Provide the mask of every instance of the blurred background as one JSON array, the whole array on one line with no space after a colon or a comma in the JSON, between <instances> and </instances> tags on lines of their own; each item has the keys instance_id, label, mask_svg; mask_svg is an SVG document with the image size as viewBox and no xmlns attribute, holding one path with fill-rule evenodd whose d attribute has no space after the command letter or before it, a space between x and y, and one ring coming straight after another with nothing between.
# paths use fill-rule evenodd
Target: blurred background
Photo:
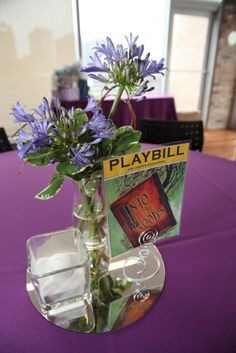
<instances>
[{"instance_id":1,"label":"blurred background","mask_svg":"<svg viewBox=\"0 0 236 353\"><path fill-rule=\"evenodd\" d=\"M157 94L174 96L176 109L180 119L190 118L194 120L202 119L206 131L228 130L232 131L236 130L236 21L236 0L147 0L142 6L135 2L124 0L115 1L103 0L91 2L83 0L0 0L0 126L4 127L9 137L15 132L16 128L9 113L12 107L18 100L29 109L38 106L44 96L49 98L62 87L63 97L69 99L82 99L88 94L99 97L101 88L97 82L79 74L79 67L88 63L93 47L107 36L111 37L115 43L120 42L125 44L124 35L131 33L139 35L138 44L145 44L145 52L151 52L151 58L155 59L166 58L167 71L164 78L160 77L155 82ZM232 159L236 160L236 137L234 136L232 144L235 149Z\"/></svg>"}]
</instances>

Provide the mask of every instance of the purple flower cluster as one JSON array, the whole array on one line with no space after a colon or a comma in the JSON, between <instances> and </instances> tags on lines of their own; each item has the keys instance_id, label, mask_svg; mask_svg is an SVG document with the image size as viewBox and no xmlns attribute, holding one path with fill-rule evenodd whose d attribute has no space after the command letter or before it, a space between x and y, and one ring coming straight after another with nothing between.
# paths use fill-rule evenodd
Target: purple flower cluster
<instances>
[{"instance_id":1,"label":"purple flower cluster","mask_svg":"<svg viewBox=\"0 0 236 353\"><path fill-rule=\"evenodd\" d=\"M11 113L14 117L15 118L14 121L16 123L26 123L33 122L34 120L34 116L31 114L27 114L24 109L18 101L16 104L17 105L12 108L12 113Z\"/></svg>"},{"instance_id":2,"label":"purple flower cluster","mask_svg":"<svg viewBox=\"0 0 236 353\"><path fill-rule=\"evenodd\" d=\"M19 123L24 123L27 127L27 131L22 128L19 131L17 138L17 143L18 155L22 160L26 155L27 153L36 151L42 147L47 146L50 142L50 138L48 132L51 127L54 124L48 120L46 116L46 113L49 108L48 102L46 98L43 99L43 104L33 111L41 117L41 119L36 118L33 114L27 114L24 109L19 102L12 108L12 112L11 114L15 117L14 122Z\"/></svg>"},{"instance_id":3,"label":"purple flower cluster","mask_svg":"<svg viewBox=\"0 0 236 353\"><path fill-rule=\"evenodd\" d=\"M76 164L78 168L85 166L83 165L88 165L92 162L87 158L94 155L94 151L90 150L90 148L89 144L85 144L87 143L83 144L81 148L77 149L75 148L71 148L72 152L74 155L74 157L70 160L71 164Z\"/></svg>"},{"instance_id":4,"label":"purple flower cluster","mask_svg":"<svg viewBox=\"0 0 236 353\"><path fill-rule=\"evenodd\" d=\"M89 97L87 106L78 112L73 109L68 111L61 107L60 101L55 96L52 100L52 108L45 97L42 103L38 108L33 110L33 114L27 114L19 102L12 109L12 114L16 123L24 123L24 126L18 131L17 142L18 156L23 159L27 158L27 154L38 151L42 148L47 147L51 153L53 162L67 162L77 165L78 169L85 165L90 165L96 157L96 152L99 148L97 147L100 142L107 139L113 139L114 131L111 121L104 116L94 97ZM87 112L94 113L91 119L83 119Z\"/></svg>"},{"instance_id":5,"label":"purple flower cluster","mask_svg":"<svg viewBox=\"0 0 236 353\"><path fill-rule=\"evenodd\" d=\"M100 142L104 139L113 139L114 127L111 127L110 122L101 112L101 111L97 110L94 114L90 121L86 122L83 126L83 128L80 134L82 135L90 130L92 134L95 139L90 143L92 144L96 144Z\"/></svg>"},{"instance_id":6,"label":"purple flower cluster","mask_svg":"<svg viewBox=\"0 0 236 353\"><path fill-rule=\"evenodd\" d=\"M107 36L106 42L96 46L95 49L94 55L90 57L90 62L87 67L81 69L81 71L89 73L89 76L106 84L110 84L117 87L123 87L127 94L132 95L139 95L144 93L153 89L153 87L148 88L148 82L147 77L153 77L155 80L155 74L163 74L164 69L165 70L163 57L158 63L156 60L150 60L150 52L143 58L142 58L144 51L144 45L139 46L136 44L138 36L132 37L134 36L130 33L129 37L125 36L128 46L126 49L123 45L119 44L115 46L111 39Z\"/></svg>"}]
</instances>

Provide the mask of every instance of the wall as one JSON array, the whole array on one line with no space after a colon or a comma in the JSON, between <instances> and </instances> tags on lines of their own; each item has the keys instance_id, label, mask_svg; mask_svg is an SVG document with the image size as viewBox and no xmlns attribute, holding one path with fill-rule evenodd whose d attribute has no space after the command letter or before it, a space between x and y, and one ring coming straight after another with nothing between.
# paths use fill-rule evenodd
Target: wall
<instances>
[{"instance_id":1,"label":"wall","mask_svg":"<svg viewBox=\"0 0 236 353\"><path fill-rule=\"evenodd\" d=\"M207 124L207 128L212 129L218 129L227 128L230 120L234 96L234 89L236 81L236 45L230 46L227 41L227 37L231 31L236 31L236 0L225 0L223 8L221 24L220 28L218 46L216 56L216 60L211 94Z\"/></svg>"}]
</instances>

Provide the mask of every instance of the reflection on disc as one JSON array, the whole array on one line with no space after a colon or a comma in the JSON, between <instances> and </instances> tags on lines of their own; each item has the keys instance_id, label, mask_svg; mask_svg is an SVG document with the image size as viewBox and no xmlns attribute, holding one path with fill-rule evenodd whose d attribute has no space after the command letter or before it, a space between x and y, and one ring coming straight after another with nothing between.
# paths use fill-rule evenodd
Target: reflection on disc
<instances>
[{"instance_id":1,"label":"reflection on disc","mask_svg":"<svg viewBox=\"0 0 236 353\"><path fill-rule=\"evenodd\" d=\"M131 250L114 259L110 264L107 276L121 283L126 283L126 288L121 298L107 304L108 308L105 317L95 317L95 324L102 319L105 323L100 331L95 329L90 332L107 332L123 328L142 318L154 305L158 300L163 289L165 278L165 269L163 260L159 251L153 244L147 244ZM64 322L59 319L62 317L63 312L53 313L56 315L46 315L40 306L39 302L30 278L27 273L26 282L26 286L28 294L32 303L39 313L49 321L58 326L68 330L79 332L83 332L83 323L79 317L76 317L74 309ZM68 307L64 309L69 313ZM103 312L101 309L96 312Z\"/></svg>"}]
</instances>

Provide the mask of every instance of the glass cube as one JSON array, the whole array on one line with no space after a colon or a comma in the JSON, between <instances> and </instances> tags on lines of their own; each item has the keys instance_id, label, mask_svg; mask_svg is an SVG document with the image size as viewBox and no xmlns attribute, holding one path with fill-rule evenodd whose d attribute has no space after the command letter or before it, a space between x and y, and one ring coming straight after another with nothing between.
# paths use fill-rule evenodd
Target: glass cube
<instances>
[{"instance_id":1,"label":"glass cube","mask_svg":"<svg viewBox=\"0 0 236 353\"><path fill-rule=\"evenodd\" d=\"M49 320L61 326L68 326L75 319L78 323L78 318L83 318L84 324L84 331L86 332L92 329L94 325L94 319L91 301L90 286L90 266L89 259L86 248L81 238L81 233L76 229L71 228L57 232L34 236L27 240L28 272L44 316Z\"/></svg>"}]
</instances>

